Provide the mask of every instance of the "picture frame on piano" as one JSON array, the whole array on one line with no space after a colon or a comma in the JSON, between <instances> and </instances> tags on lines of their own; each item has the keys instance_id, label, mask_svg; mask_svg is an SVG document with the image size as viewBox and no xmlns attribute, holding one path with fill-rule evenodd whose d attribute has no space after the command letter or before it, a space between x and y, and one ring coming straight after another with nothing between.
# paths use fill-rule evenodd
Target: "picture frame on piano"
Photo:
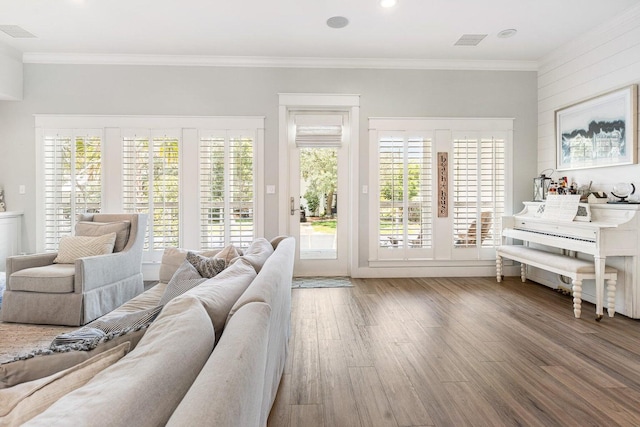
<instances>
[{"instance_id":1,"label":"picture frame on piano","mask_svg":"<svg viewBox=\"0 0 640 427\"><path fill-rule=\"evenodd\" d=\"M556 154L557 171L633 164L637 164L637 119L638 87L634 84L555 110Z\"/></svg>"},{"instance_id":2,"label":"picture frame on piano","mask_svg":"<svg viewBox=\"0 0 640 427\"><path fill-rule=\"evenodd\" d=\"M579 203L577 212L574 221L590 222L591 220L591 214L590 207L588 203Z\"/></svg>"}]
</instances>

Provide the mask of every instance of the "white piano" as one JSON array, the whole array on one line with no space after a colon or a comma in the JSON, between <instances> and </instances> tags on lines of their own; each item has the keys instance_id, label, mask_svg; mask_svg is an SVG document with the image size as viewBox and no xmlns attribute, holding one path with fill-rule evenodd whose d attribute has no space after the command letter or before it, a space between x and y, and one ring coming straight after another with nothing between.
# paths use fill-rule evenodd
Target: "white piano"
<instances>
[{"instance_id":1,"label":"white piano","mask_svg":"<svg viewBox=\"0 0 640 427\"><path fill-rule=\"evenodd\" d=\"M596 283L600 283L599 289L604 289L604 271L605 263L618 269L618 278L615 301L616 311L631 318L640 318L640 204L590 204L591 222L574 221L568 222L552 221L541 218L539 207L545 202L524 202L525 208L515 215L502 218L502 238L511 245L514 240L520 240L531 246L557 252L561 250L577 252L580 258L594 260L596 276ZM564 285L557 276L545 271L535 271L527 274L531 280L556 288ZM603 298L596 292L597 284L593 283L590 288L586 285L582 298L595 304L598 298Z\"/></svg>"}]
</instances>

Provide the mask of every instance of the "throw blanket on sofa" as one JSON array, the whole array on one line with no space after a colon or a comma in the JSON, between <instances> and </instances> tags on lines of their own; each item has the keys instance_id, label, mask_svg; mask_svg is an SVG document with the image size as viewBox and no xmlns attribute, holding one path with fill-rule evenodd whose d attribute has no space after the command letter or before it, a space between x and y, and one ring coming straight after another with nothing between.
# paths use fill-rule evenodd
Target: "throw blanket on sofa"
<instances>
[{"instance_id":1,"label":"throw blanket on sofa","mask_svg":"<svg viewBox=\"0 0 640 427\"><path fill-rule=\"evenodd\" d=\"M146 328L153 322L164 306L160 305L150 309L126 314L106 320L98 319L77 330L57 336L50 345L50 350L57 352L76 350L87 351L93 349L99 344L110 340L115 337Z\"/></svg>"}]
</instances>

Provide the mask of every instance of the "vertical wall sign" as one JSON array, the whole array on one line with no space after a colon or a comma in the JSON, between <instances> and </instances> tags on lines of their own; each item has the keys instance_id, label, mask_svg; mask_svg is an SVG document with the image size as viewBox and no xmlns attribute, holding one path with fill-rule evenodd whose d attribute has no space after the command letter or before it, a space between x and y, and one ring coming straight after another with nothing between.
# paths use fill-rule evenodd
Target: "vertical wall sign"
<instances>
[{"instance_id":1,"label":"vertical wall sign","mask_svg":"<svg viewBox=\"0 0 640 427\"><path fill-rule=\"evenodd\" d=\"M438 166L437 164L438 176L438 217L448 217L448 152L438 152L437 155Z\"/></svg>"}]
</instances>

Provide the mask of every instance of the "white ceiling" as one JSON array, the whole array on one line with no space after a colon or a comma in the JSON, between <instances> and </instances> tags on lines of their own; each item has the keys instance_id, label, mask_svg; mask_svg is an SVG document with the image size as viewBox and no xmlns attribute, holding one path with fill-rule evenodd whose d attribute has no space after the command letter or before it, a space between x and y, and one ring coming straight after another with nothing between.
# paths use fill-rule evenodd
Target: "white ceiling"
<instances>
[{"instance_id":1,"label":"white ceiling","mask_svg":"<svg viewBox=\"0 0 640 427\"><path fill-rule=\"evenodd\" d=\"M0 0L0 25L18 25L38 37L29 39L17 39L0 32L0 42L28 55L44 54L53 57L58 54L129 55L177 55L211 57L306 58L495 61L536 61L572 39L639 4L639 0L401 0L393 10L382 9L376 0L234 0L227 1L197 0ZM453 46L462 34L489 34L477 47ZM338 15L347 17L350 23L345 29L331 29L326 24L326 19ZM509 28L518 29L517 35L507 39L498 38L496 33Z\"/></svg>"}]
</instances>

